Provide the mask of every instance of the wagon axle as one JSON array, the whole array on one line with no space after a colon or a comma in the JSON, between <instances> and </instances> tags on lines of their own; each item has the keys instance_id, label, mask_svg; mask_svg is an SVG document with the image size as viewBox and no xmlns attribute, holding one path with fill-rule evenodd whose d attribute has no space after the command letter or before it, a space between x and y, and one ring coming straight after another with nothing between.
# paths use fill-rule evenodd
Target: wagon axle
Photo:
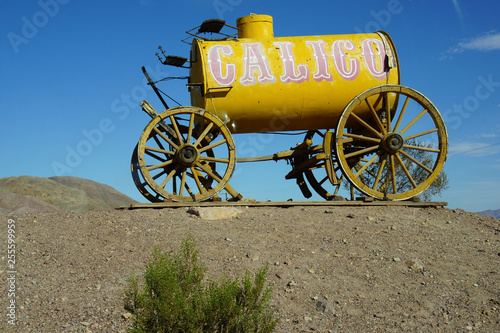
<instances>
[{"instance_id":1,"label":"wagon axle","mask_svg":"<svg viewBox=\"0 0 500 333\"><path fill-rule=\"evenodd\" d=\"M402 136L397 133L389 133L385 134L381 141L382 141L382 146L385 151L390 154L394 154L395 153L401 149L403 145L403 140Z\"/></svg>"},{"instance_id":2,"label":"wagon axle","mask_svg":"<svg viewBox=\"0 0 500 333\"><path fill-rule=\"evenodd\" d=\"M190 144L186 144L182 146L181 146L176 154L176 156L181 164L182 164L187 167L191 167L194 166L198 159L199 155L198 151L195 146L194 146Z\"/></svg>"}]
</instances>

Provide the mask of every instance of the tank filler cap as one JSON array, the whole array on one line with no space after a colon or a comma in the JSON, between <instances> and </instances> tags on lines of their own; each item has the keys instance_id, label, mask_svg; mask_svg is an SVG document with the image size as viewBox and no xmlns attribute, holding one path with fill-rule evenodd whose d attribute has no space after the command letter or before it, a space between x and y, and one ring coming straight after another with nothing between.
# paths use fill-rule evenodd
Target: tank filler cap
<instances>
[{"instance_id":1,"label":"tank filler cap","mask_svg":"<svg viewBox=\"0 0 500 333\"><path fill-rule=\"evenodd\" d=\"M273 26L273 20L272 16L266 15L260 15L251 13L250 15L238 18L236 22L238 30L238 38L250 38L257 39L272 38L274 37Z\"/></svg>"}]
</instances>

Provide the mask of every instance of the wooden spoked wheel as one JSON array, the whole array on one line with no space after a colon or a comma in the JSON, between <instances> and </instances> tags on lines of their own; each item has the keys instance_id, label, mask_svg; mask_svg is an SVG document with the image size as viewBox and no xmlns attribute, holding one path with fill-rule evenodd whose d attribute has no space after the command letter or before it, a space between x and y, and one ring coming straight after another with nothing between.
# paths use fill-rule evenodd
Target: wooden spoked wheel
<instances>
[{"instance_id":1,"label":"wooden spoked wheel","mask_svg":"<svg viewBox=\"0 0 500 333\"><path fill-rule=\"evenodd\" d=\"M231 134L222 121L214 115L202 109L194 107L178 107L164 111L147 125L139 139L137 155L141 173L150 189L156 193L155 199L163 198L174 201L202 201L210 199L225 188L234 170L236 159L235 145Z\"/></svg>"},{"instance_id":2,"label":"wooden spoked wheel","mask_svg":"<svg viewBox=\"0 0 500 333\"><path fill-rule=\"evenodd\" d=\"M342 171L346 177L358 190L372 197L389 200L406 200L421 193L428 188L440 173L445 163L448 144L447 134L443 119L434 105L422 94L412 89L398 85L385 85L370 89L360 94L349 103L340 117L336 133L335 151Z\"/></svg>"},{"instance_id":3,"label":"wooden spoked wheel","mask_svg":"<svg viewBox=\"0 0 500 333\"><path fill-rule=\"evenodd\" d=\"M314 151L307 157L312 158L316 157L317 161L304 171L307 181L316 192L319 195L326 200L333 200L337 195L341 185L343 177L340 171L340 168L336 160L335 156L333 156L332 152L328 152L328 155L322 150L315 152ZM315 130L309 130L304 137L304 142L311 140L313 146L315 144L319 144L323 142L325 135L325 131ZM327 158L330 158L339 183L333 185L330 181L325 168Z\"/></svg>"}]
</instances>

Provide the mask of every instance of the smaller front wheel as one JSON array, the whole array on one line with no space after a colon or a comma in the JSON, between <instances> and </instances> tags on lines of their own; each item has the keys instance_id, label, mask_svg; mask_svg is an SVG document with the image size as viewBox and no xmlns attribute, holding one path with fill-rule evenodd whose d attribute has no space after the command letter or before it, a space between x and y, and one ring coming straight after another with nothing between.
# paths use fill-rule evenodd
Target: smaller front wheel
<instances>
[{"instance_id":1,"label":"smaller front wheel","mask_svg":"<svg viewBox=\"0 0 500 333\"><path fill-rule=\"evenodd\" d=\"M147 125L140 138L137 153L137 157L142 175L149 186L160 197L174 201L202 201L210 199L225 188L234 170L236 159L235 145L231 134L221 120L214 115L202 109L194 107L178 107L164 111Z\"/></svg>"}]
</instances>

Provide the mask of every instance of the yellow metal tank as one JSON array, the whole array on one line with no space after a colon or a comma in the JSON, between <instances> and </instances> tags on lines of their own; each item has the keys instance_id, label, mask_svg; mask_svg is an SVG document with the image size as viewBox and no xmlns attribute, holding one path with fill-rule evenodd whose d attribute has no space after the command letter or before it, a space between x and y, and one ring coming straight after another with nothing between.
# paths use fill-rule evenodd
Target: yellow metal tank
<instances>
[{"instance_id":1,"label":"yellow metal tank","mask_svg":"<svg viewBox=\"0 0 500 333\"><path fill-rule=\"evenodd\" d=\"M232 133L267 132L335 128L345 106L358 94L370 88L385 84L399 84L400 80L398 60L394 45L388 34L384 32L356 34L290 37L274 37L272 16L254 14L237 19L238 39L208 40L195 39L192 44L190 77L189 84L192 104L215 114L225 122Z\"/></svg>"}]
</instances>

